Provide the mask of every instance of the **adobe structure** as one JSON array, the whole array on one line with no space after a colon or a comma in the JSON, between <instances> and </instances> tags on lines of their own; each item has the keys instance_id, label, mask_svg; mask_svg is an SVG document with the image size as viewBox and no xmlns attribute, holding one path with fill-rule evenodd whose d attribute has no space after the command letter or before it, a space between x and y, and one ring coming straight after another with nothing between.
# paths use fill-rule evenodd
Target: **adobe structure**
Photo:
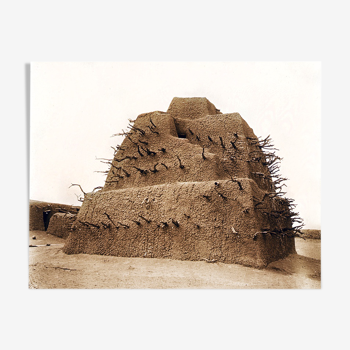
<instances>
[{"instance_id":1,"label":"adobe structure","mask_svg":"<svg viewBox=\"0 0 350 350\"><path fill-rule=\"evenodd\" d=\"M47 231L50 221L54 214L59 213L66 213L77 214L81 206L75 206L64 204L44 202L45 201L29 200L29 231L39 230L40 231Z\"/></svg>"},{"instance_id":2,"label":"adobe structure","mask_svg":"<svg viewBox=\"0 0 350 350\"><path fill-rule=\"evenodd\" d=\"M166 113L158 111L139 115L136 120L130 122L129 130L122 133L125 137L121 145L116 147L113 159L105 161L110 165L104 187L85 195L84 201L65 245L64 252L68 254L86 253L127 257L147 257L186 260L203 260L209 262L237 263L260 268L272 262L295 252L294 237L299 228L292 227L298 215L293 212L293 200L284 197L280 187L283 180L277 173L279 158L275 153L269 137L263 140L258 139L243 118L237 113L222 114L207 98L174 98Z\"/></svg>"},{"instance_id":3,"label":"adobe structure","mask_svg":"<svg viewBox=\"0 0 350 350\"><path fill-rule=\"evenodd\" d=\"M61 238L66 239L69 235L72 226L76 219L76 214L75 214L68 212L62 213L64 212L59 212L54 214L51 218L47 229L47 233Z\"/></svg>"}]
</instances>

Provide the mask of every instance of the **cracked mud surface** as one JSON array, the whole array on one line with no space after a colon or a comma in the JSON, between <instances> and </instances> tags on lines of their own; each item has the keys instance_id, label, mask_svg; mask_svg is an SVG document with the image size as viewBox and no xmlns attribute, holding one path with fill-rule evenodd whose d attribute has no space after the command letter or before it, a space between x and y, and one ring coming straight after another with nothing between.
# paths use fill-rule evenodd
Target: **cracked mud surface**
<instances>
[{"instance_id":1,"label":"cracked mud surface","mask_svg":"<svg viewBox=\"0 0 350 350\"><path fill-rule=\"evenodd\" d=\"M296 249L298 253L291 255L286 258L272 263L265 269L256 269L235 264L213 263L208 263L204 261L182 261L166 259L144 258L130 258L82 254L66 255L62 250L65 240L49 234L44 231L30 231L29 236L29 245L39 245L29 248L29 289L78 289L152 288L156 289L173 288L185 289L189 288L242 289L321 289L321 240L312 239L308 240L296 238ZM30 237L36 236L35 240Z\"/></svg>"}]
</instances>

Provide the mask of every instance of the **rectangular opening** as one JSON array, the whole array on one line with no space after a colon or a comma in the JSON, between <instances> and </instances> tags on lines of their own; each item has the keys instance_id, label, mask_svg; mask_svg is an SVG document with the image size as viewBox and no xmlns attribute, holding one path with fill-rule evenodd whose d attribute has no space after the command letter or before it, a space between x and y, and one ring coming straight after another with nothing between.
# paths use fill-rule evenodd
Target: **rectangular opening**
<instances>
[{"instance_id":1,"label":"rectangular opening","mask_svg":"<svg viewBox=\"0 0 350 350\"><path fill-rule=\"evenodd\" d=\"M181 138L186 138L186 134L184 133L178 133L178 137Z\"/></svg>"},{"instance_id":2,"label":"rectangular opening","mask_svg":"<svg viewBox=\"0 0 350 350\"><path fill-rule=\"evenodd\" d=\"M47 210L43 212L43 218L45 230L46 232L49 224L50 219L50 215L51 211L49 210Z\"/></svg>"}]
</instances>

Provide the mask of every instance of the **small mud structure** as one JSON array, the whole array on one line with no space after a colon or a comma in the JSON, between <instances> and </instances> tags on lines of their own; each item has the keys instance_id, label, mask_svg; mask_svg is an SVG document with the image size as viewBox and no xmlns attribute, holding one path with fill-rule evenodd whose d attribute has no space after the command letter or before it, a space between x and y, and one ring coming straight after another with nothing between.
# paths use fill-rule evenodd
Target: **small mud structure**
<instances>
[{"instance_id":1,"label":"small mud structure","mask_svg":"<svg viewBox=\"0 0 350 350\"><path fill-rule=\"evenodd\" d=\"M269 137L262 140L257 138L253 131L238 113L223 114L205 98L174 98L166 113L158 111L139 115L121 135L126 136L121 145L116 147L113 159L104 161L110 166L104 188L84 195L84 201L63 250L68 254L84 253L128 257L168 258L182 260L203 260L209 262L237 263L260 268L272 262L295 252L294 237L301 227L301 220L293 210L293 199L283 198L282 186L283 178L278 174L280 158L276 154Z\"/></svg>"},{"instance_id":2,"label":"small mud structure","mask_svg":"<svg viewBox=\"0 0 350 350\"><path fill-rule=\"evenodd\" d=\"M70 214L74 215L78 213L80 206L74 206L65 204L42 202L44 201L29 200L29 230L32 231L38 230L43 231L48 231L52 217L57 213ZM49 232L53 234L53 231Z\"/></svg>"},{"instance_id":3,"label":"small mud structure","mask_svg":"<svg viewBox=\"0 0 350 350\"><path fill-rule=\"evenodd\" d=\"M71 230L72 225L76 219L76 214L73 214L69 212L64 213L62 212L58 212L60 213L55 213L51 218L50 223L47 230L47 233L58 237L66 239L68 236Z\"/></svg>"}]
</instances>

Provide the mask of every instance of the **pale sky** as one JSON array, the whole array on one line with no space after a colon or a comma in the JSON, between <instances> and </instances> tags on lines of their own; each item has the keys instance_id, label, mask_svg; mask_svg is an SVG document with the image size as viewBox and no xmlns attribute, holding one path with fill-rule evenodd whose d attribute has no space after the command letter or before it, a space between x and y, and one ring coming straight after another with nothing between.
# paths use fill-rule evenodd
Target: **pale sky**
<instances>
[{"instance_id":1,"label":"pale sky","mask_svg":"<svg viewBox=\"0 0 350 350\"><path fill-rule=\"evenodd\" d=\"M100 163L96 158L111 158L113 154L111 147L121 142L121 138L110 136L126 128L129 119L135 119L139 114L158 110L166 112L173 97L206 97L223 113L239 112L258 136L265 137L270 134L278 151L278 155L282 157L281 174L287 178L287 196L295 199L299 213L305 222L305 228L320 228L321 202L321 64L317 62L192 62L117 63L90 62L86 63L31 63L30 92L30 199L69 204L79 205L75 194L80 195L80 190L76 187L68 188L73 183L80 183L85 192L104 184L105 176L95 171L108 169L106 165Z\"/></svg>"}]
</instances>

